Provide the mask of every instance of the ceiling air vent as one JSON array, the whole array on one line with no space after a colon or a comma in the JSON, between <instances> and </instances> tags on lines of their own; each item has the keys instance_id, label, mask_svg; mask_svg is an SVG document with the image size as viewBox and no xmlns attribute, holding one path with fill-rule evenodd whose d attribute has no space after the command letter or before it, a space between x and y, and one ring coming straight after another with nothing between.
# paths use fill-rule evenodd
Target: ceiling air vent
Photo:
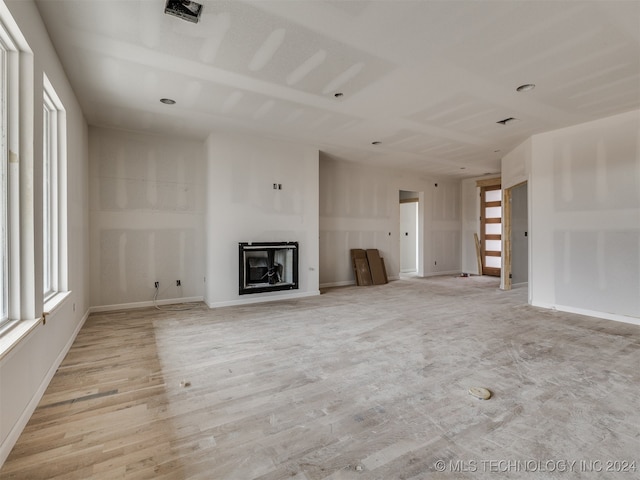
<instances>
[{"instance_id":1,"label":"ceiling air vent","mask_svg":"<svg viewBox=\"0 0 640 480\"><path fill-rule=\"evenodd\" d=\"M510 118L506 118L495 123L506 125L515 121L517 121L517 119L513 117L508 117Z\"/></svg>"},{"instance_id":2,"label":"ceiling air vent","mask_svg":"<svg viewBox=\"0 0 640 480\"><path fill-rule=\"evenodd\" d=\"M198 23L203 7L202 5L194 1L188 0L167 0L164 12L167 14L175 16L193 23Z\"/></svg>"}]
</instances>

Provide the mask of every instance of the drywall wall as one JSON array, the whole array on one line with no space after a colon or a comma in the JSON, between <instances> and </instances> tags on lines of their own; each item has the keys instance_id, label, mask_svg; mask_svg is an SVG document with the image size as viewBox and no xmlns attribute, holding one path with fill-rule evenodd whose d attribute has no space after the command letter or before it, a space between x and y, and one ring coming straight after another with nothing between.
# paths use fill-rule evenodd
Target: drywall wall
<instances>
[{"instance_id":1,"label":"drywall wall","mask_svg":"<svg viewBox=\"0 0 640 480\"><path fill-rule=\"evenodd\" d=\"M530 190L531 264L532 304L638 323L640 321L640 111L633 112L534 136L532 142Z\"/></svg>"},{"instance_id":2,"label":"drywall wall","mask_svg":"<svg viewBox=\"0 0 640 480\"><path fill-rule=\"evenodd\" d=\"M480 235L480 190L477 186L477 179L466 179L461 182L462 225L461 252L461 268L463 272L478 275L482 273L478 270L478 265L474 234Z\"/></svg>"},{"instance_id":3,"label":"drywall wall","mask_svg":"<svg viewBox=\"0 0 640 480\"><path fill-rule=\"evenodd\" d=\"M418 201L419 197L418 192L414 192L410 191L400 190L399 195L399 199L400 201L407 200L414 200Z\"/></svg>"},{"instance_id":4,"label":"drywall wall","mask_svg":"<svg viewBox=\"0 0 640 480\"><path fill-rule=\"evenodd\" d=\"M522 183L528 181L530 176L532 149L532 139L529 138L504 156L501 161L501 185L502 189L506 189Z\"/></svg>"},{"instance_id":5,"label":"drywall wall","mask_svg":"<svg viewBox=\"0 0 640 480\"><path fill-rule=\"evenodd\" d=\"M0 464L4 461L38 403L48 384L86 318L89 306L88 165L88 132L85 120L33 1L10 1L0 8L5 24L9 21L7 14L11 14L32 52L21 59L23 72L31 71L31 75L20 78L21 96L23 100L21 115L21 126L28 125L33 133L33 144L20 157L26 166L30 161L34 168L22 177L22 185L33 194L35 211L20 217L22 222L29 222L34 235L32 239L33 276L24 274L24 278L42 278L42 214L37 206L41 204L42 121L43 75L46 74L66 110L67 149L66 168L66 212L68 252L67 279L68 297L47 318L46 325L39 325L0 360ZM42 282L30 280L21 285L21 295L31 304L22 312L31 311L38 317L44 310L41 288Z\"/></svg>"},{"instance_id":6,"label":"drywall wall","mask_svg":"<svg viewBox=\"0 0 640 480\"><path fill-rule=\"evenodd\" d=\"M423 190L424 194L425 212L424 236L425 240L424 275L435 275L455 273L459 273L461 269L460 257L461 247L461 188L460 181L429 180L424 181L425 185Z\"/></svg>"},{"instance_id":7,"label":"drywall wall","mask_svg":"<svg viewBox=\"0 0 640 480\"><path fill-rule=\"evenodd\" d=\"M209 306L215 307L319 294L318 269L318 148L245 135L221 133L211 133L206 142L207 171L206 178L206 269L205 300ZM299 289L239 296L239 242L279 242L284 241L299 241ZM273 188L274 184L281 185L281 189Z\"/></svg>"},{"instance_id":8,"label":"drywall wall","mask_svg":"<svg viewBox=\"0 0 640 480\"><path fill-rule=\"evenodd\" d=\"M155 294L154 283L159 281L158 300L177 301L202 298L204 294L204 258L205 162L203 142L94 127L89 128L91 202L91 302L94 309L114 308L120 306L144 305L153 300ZM175 284L178 279L182 282L180 288Z\"/></svg>"},{"instance_id":9,"label":"drywall wall","mask_svg":"<svg viewBox=\"0 0 640 480\"><path fill-rule=\"evenodd\" d=\"M355 283L350 257L350 248L377 248L384 259L389 278L398 278L400 270L400 222L399 191L404 190L418 192L419 200L418 228L420 237L418 275L434 275L460 271L460 181L440 181L394 170L368 167L360 164L334 159L321 153L320 168L320 283L324 286L345 285Z\"/></svg>"}]
</instances>

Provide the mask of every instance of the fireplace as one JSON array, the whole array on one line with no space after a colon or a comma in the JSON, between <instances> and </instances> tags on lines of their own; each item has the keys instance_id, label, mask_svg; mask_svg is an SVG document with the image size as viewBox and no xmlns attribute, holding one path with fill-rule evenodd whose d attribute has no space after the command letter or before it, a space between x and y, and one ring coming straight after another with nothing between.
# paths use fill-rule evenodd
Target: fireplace
<instances>
[{"instance_id":1,"label":"fireplace","mask_svg":"<svg viewBox=\"0 0 640 480\"><path fill-rule=\"evenodd\" d=\"M239 247L239 295L273 291L298 289L298 242L240 242Z\"/></svg>"}]
</instances>

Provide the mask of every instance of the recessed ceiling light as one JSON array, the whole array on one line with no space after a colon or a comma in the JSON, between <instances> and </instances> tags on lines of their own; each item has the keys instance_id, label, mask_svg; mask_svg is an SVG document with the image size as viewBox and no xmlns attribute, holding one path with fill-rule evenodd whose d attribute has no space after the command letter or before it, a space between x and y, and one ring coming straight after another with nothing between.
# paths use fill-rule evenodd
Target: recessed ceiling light
<instances>
[{"instance_id":1,"label":"recessed ceiling light","mask_svg":"<svg viewBox=\"0 0 640 480\"><path fill-rule=\"evenodd\" d=\"M460 170L464 170L467 168L465 167L460 167Z\"/></svg>"},{"instance_id":2,"label":"recessed ceiling light","mask_svg":"<svg viewBox=\"0 0 640 480\"><path fill-rule=\"evenodd\" d=\"M174 105L176 102L175 100L168 98L163 98L159 100L161 101L160 102L164 104L170 105Z\"/></svg>"},{"instance_id":3,"label":"recessed ceiling light","mask_svg":"<svg viewBox=\"0 0 640 480\"><path fill-rule=\"evenodd\" d=\"M494 150L494 153L497 153L501 151L500 149L496 149L498 150Z\"/></svg>"},{"instance_id":4,"label":"recessed ceiling light","mask_svg":"<svg viewBox=\"0 0 640 480\"><path fill-rule=\"evenodd\" d=\"M336 98L339 98L343 96L344 94L342 92L338 92L334 94L335 99Z\"/></svg>"},{"instance_id":5,"label":"recessed ceiling light","mask_svg":"<svg viewBox=\"0 0 640 480\"><path fill-rule=\"evenodd\" d=\"M374 141L373 140L372 145L378 145L382 143L379 141Z\"/></svg>"},{"instance_id":6,"label":"recessed ceiling light","mask_svg":"<svg viewBox=\"0 0 640 480\"><path fill-rule=\"evenodd\" d=\"M516 90L519 92L525 92L533 90L535 88L535 84L524 84L516 88Z\"/></svg>"}]
</instances>

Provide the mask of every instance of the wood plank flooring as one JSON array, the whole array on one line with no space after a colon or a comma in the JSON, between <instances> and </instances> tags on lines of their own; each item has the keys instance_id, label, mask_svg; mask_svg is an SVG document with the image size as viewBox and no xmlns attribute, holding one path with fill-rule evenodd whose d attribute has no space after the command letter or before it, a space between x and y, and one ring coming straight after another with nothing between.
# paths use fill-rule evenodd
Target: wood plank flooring
<instances>
[{"instance_id":1,"label":"wood plank flooring","mask_svg":"<svg viewBox=\"0 0 640 480\"><path fill-rule=\"evenodd\" d=\"M379 286L330 288L319 297L211 310L200 304L185 312L159 311L153 308L90 315L1 471L0 479L149 479L298 480L472 478L617 478L596 470L594 461L633 461L640 472L640 327L538 309L526 305L526 290L498 291L498 280L485 277L410 278ZM487 386L494 395L484 402L467 394L470 386ZM549 471L560 460L575 461L572 469ZM640 473L618 472L619 478L636 478Z\"/></svg>"}]
</instances>

